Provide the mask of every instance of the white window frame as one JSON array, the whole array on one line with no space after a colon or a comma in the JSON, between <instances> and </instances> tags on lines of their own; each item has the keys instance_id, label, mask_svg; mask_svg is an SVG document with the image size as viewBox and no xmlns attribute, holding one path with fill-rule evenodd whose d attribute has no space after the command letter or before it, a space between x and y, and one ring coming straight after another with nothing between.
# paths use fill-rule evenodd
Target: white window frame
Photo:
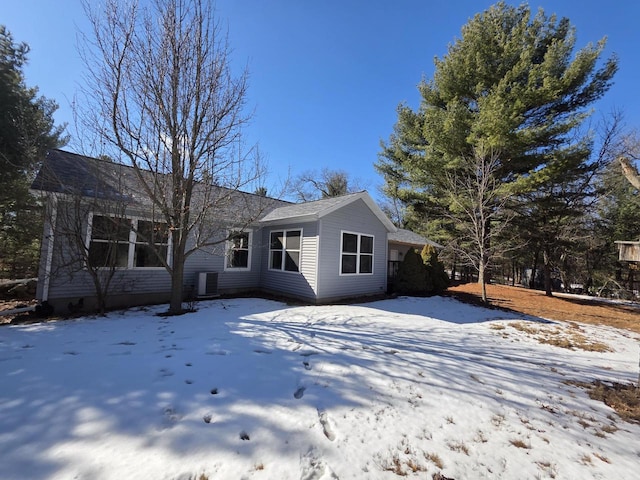
<instances>
[{"instance_id":1,"label":"white window frame","mask_svg":"<svg viewBox=\"0 0 640 480\"><path fill-rule=\"evenodd\" d=\"M137 233L138 221L144 221L153 222L153 220L147 217L135 216L123 216L122 218L130 222L132 226L129 233L128 245L127 266L105 267L94 267L107 269L112 268L119 270L134 270L138 271L151 270L164 270L165 266L139 267L135 267L135 254L136 246L142 244L142 242L137 242ZM111 215L91 212L88 217L88 225L86 235L86 248L88 253L92 240L93 219L95 216L108 217ZM172 260L172 239L169 231L166 244L161 242L161 245L166 245L167 249L167 264L171 266ZM157 221L154 223L166 223Z\"/></svg>"},{"instance_id":2,"label":"white window frame","mask_svg":"<svg viewBox=\"0 0 640 480\"><path fill-rule=\"evenodd\" d=\"M303 228L289 228L287 229L275 229L270 231L268 240L269 244L268 266L268 270L276 272L281 272L295 274L300 274L302 265ZM285 270L286 260L286 252L298 252L298 270ZM298 249L288 249L286 246L287 232L299 232L300 240L300 244ZM271 239L273 234L278 232L282 232L283 236L283 240L282 249L273 249ZM272 252L278 252L282 252L281 264L280 268L272 268Z\"/></svg>"},{"instance_id":3,"label":"white window frame","mask_svg":"<svg viewBox=\"0 0 640 480\"><path fill-rule=\"evenodd\" d=\"M338 267L338 272L340 276L353 276L374 275L375 246L375 235L357 232L342 230L340 234L340 247ZM344 252L344 234L355 235L357 238L357 252ZM356 256L356 271L354 272L345 273L342 271L343 259L344 255ZM361 262L362 255L371 257L371 272L360 272ZM361 241L362 237L367 237L371 238L372 244L372 252L361 252Z\"/></svg>"},{"instance_id":4,"label":"white window frame","mask_svg":"<svg viewBox=\"0 0 640 480\"><path fill-rule=\"evenodd\" d=\"M252 250L253 242L253 230L227 230L227 240L225 243L224 268L225 271L236 272L242 272L251 271ZM246 251L248 251L247 260L247 267L238 267L229 265L229 255L235 248L233 241L233 237L239 234L248 234ZM245 248L241 248L238 250L245 250Z\"/></svg>"}]
</instances>

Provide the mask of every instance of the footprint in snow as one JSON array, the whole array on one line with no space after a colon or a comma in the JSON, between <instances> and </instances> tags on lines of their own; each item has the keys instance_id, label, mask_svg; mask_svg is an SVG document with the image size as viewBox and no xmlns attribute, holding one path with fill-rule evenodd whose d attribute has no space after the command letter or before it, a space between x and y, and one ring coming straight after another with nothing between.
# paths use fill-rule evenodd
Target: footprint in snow
<instances>
[{"instance_id":1,"label":"footprint in snow","mask_svg":"<svg viewBox=\"0 0 640 480\"><path fill-rule=\"evenodd\" d=\"M250 437L248 433L243 430L243 431L240 432L239 436L241 440L245 441L249 441L250 439Z\"/></svg>"},{"instance_id":2,"label":"footprint in snow","mask_svg":"<svg viewBox=\"0 0 640 480\"><path fill-rule=\"evenodd\" d=\"M171 427L183 417L172 405L167 405L163 410L163 425L166 429Z\"/></svg>"},{"instance_id":3,"label":"footprint in snow","mask_svg":"<svg viewBox=\"0 0 640 480\"><path fill-rule=\"evenodd\" d=\"M294 393L293 396L297 399L301 399L303 396L306 389L306 387L301 387L303 386L299 387L298 388Z\"/></svg>"},{"instance_id":4,"label":"footprint in snow","mask_svg":"<svg viewBox=\"0 0 640 480\"><path fill-rule=\"evenodd\" d=\"M309 362L310 361L303 361L303 365L306 370L311 370L312 367L311 366Z\"/></svg>"},{"instance_id":5,"label":"footprint in snow","mask_svg":"<svg viewBox=\"0 0 640 480\"><path fill-rule=\"evenodd\" d=\"M323 429L324 435L331 441L335 441L336 435L331 426L329 420L326 410L320 408L317 410L320 423Z\"/></svg>"},{"instance_id":6,"label":"footprint in snow","mask_svg":"<svg viewBox=\"0 0 640 480\"><path fill-rule=\"evenodd\" d=\"M325 462L319 456L317 451L312 446L308 452L300 457L300 472L301 470L300 480L339 480L339 478Z\"/></svg>"}]
</instances>

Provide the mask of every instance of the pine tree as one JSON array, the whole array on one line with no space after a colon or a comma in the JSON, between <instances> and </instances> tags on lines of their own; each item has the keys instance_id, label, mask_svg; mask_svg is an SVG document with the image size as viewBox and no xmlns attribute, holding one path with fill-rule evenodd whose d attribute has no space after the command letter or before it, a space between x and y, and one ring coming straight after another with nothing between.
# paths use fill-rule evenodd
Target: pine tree
<instances>
[{"instance_id":1,"label":"pine tree","mask_svg":"<svg viewBox=\"0 0 640 480\"><path fill-rule=\"evenodd\" d=\"M37 200L28 191L38 162L42 160L47 149L59 147L66 143L63 133L64 127L54 127L53 115L58 106L55 102L38 95L38 89L26 85L23 69L27 61L29 46L25 43L16 43L5 26L0 25L0 109L0 236L0 275L14 277L36 276L40 237L42 233L42 217Z\"/></svg>"},{"instance_id":2,"label":"pine tree","mask_svg":"<svg viewBox=\"0 0 640 480\"><path fill-rule=\"evenodd\" d=\"M590 114L589 107L608 90L618 66L615 56L601 62L605 39L575 51L575 29L566 18L547 16L541 9L534 16L526 4L516 7L500 2L473 18L463 27L461 37L452 44L443 58L435 60L434 77L419 83L421 102L417 111L402 103L398 108L398 120L388 141L383 144L376 167L385 179L384 193L403 202L410 213L424 222L441 221L441 231L454 235L455 229L448 213L455 200L450 194L449 178L465 174L465 166L480 148L498 153L498 164L494 174L500 188L527 201L526 195L543 187L549 189L562 182L570 172L584 168L590 157L592 149L591 138L579 129Z\"/></svg>"}]
</instances>

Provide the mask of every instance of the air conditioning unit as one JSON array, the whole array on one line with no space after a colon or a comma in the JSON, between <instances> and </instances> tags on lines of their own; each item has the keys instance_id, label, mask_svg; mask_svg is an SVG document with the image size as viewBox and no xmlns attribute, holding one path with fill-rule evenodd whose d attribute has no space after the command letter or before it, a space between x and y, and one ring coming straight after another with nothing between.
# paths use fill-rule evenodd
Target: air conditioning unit
<instances>
[{"instance_id":1,"label":"air conditioning unit","mask_svg":"<svg viewBox=\"0 0 640 480\"><path fill-rule=\"evenodd\" d=\"M218 272L198 272L198 282L197 286L198 298L210 298L218 296Z\"/></svg>"}]
</instances>

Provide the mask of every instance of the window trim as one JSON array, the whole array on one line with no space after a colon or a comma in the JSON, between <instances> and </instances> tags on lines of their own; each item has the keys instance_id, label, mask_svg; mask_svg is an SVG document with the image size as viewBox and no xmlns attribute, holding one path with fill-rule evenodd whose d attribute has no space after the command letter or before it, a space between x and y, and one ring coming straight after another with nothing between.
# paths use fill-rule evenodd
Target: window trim
<instances>
[{"instance_id":1,"label":"window trim","mask_svg":"<svg viewBox=\"0 0 640 480\"><path fill-rule=\"evenodd\" d=\"M268 262L268 271L281 272L291 274L301 274L302 267L303 233L303 227L298 228L278 229L270 230L268 239L269 251L267 260ZM287 232L300 232L300 244L299 249L287 249L286 244ZM298 270L285 270L286 260L286 251L298 252ZM282 232L283 238L283 249L272 249L271 239L272 235L277 232ZM282 252L281 268L272 268L272 252Z\"/></svg>"},{"instance_id":2,"label":"window trim","mask_svg":"<svg viewBox=\"0 0 640 480\"><path fill-rule=\"evenodd\" d=\"M243 230L233 230L229 229L227 232L227 240L225 241L224 264L224 271L235 272L246 272L251 271L252 250L253 244L253 232L251 229ZM235 234L248 234L246 251L248 251L247 260L247 267L235 267L229 265L229 254L232 249L232 239Z\"/></svg>"},{"instance_id":3,"label":"window trim","mask_svg":"<svg viewBox=\"0 0 640 480\"><path fill-rule=\"evenodd\" d=\"M340 246L338 266L338 270L339 276L365 276L374 275L375 243L375 235L345 230L341 230L340 235ZM345 254L350 255L356 255L356 271L352 273L343 273L343 257ZM344 252L344 234L355 235L357 238L357 252ZM371 272L360 272L361 262L361 257L365 255L371 257ZM371 238L372 244L372 253L365 252L361 252L361 241L362 237L367 237Z\"/></svg>"},{"instance_id":4,"label":"window trim","mask_svg":"<svg viewBox=\"0 0 640 480\"><path fill-rule=\"evenodd\" d=\"M149 270L151 271L164 270L165 266L135 267L135 254L136 246L144 244L137 241L137 235L138 221L145 221L154 223L153 219L147 217L130 215L122 216L121 218L130 222L131 227L129 233L128 243L127 262L127 266L103 267L91 267L87 264L89 260L88 255L92 240L93 220L94 217L115 217L105 214L90 212L88 218L88 223L86 235L86 245L87 257L85 261L87 263L86 268L106 269L125 270L131 270L142 271ZM166 245L167 249L167 255L166 262L170 267L172 264L172 238L169 230L166 243L156 243L160 245ZM167 223L155 221L155 223ZM118 243L126 243L123 241Z\"/></svg>"}]
</instances>

